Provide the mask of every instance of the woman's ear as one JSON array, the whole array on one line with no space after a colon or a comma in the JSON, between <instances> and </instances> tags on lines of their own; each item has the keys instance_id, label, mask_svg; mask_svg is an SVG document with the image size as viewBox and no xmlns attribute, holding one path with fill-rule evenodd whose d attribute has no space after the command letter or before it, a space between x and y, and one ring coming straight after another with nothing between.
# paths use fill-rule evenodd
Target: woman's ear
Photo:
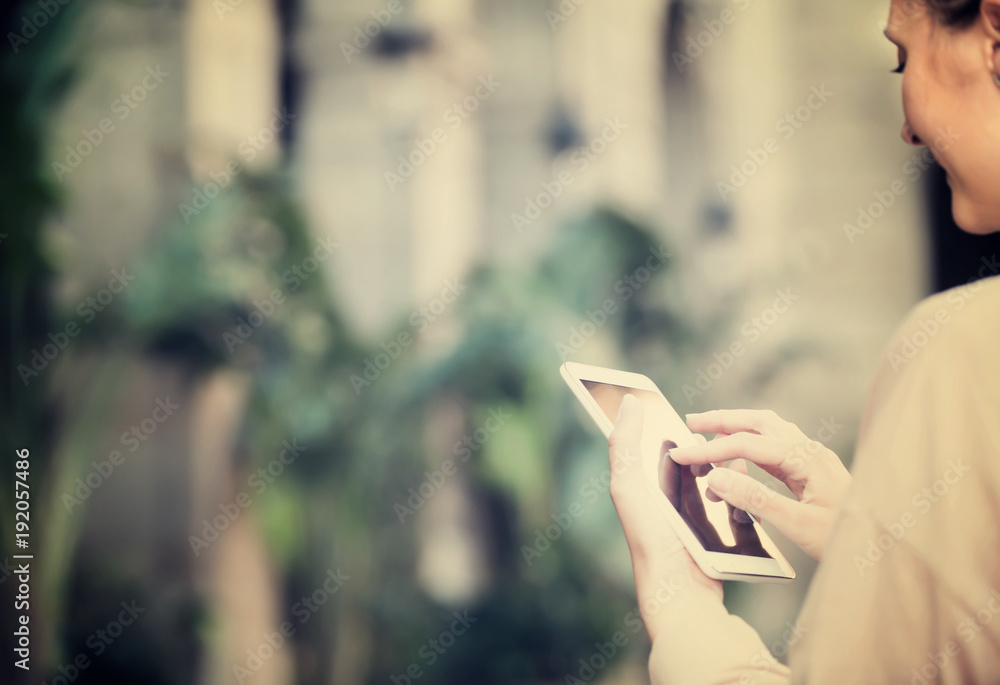
<instances>
[{"instance_id":1,"label":"woman's ear","mask_svg":"<svg viewBox=\"0 0 1000 685\"><path fill-rule=\"evenodd\" d=\"M987 56L988 66L994 75L1000 74L1000 0L981 0L980 15L983 28L987 35L988 42L987 49Z\"/></svg>"}]
</instances>

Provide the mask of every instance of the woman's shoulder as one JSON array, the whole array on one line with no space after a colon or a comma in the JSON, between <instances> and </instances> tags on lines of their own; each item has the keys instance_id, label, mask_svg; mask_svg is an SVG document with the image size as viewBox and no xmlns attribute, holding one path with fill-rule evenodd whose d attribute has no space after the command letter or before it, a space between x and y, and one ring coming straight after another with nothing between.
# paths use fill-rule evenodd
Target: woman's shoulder
<instances>
[{"instance_id":1,"label":"woman's shoulder","mask_svg":"<svg viewBox=\"0 0 1000 685\"><path fill-rule=\"evenodd\" d=\"M948 358L953 362L980 361L987 356L1000 364L1000 276L995 276L952 288L924 299L913 308L892 336L885 350L883 362L896 372L923 358ZM963 355L962 359L956 358L957 353Z\"/></svg>"}]
</instances>

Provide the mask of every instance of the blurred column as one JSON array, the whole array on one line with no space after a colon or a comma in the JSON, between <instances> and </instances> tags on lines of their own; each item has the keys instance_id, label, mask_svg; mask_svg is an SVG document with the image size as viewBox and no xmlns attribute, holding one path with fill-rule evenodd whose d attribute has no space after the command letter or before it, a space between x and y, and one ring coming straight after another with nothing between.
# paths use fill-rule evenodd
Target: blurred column
<instances>
[{"instance_id":1,"label":"blurred column","mask_svg":"<svg viewBox=\"0 0 1000 685\"><path fill-rule=\"evenodd\" d=\"M268 138L257 139L274 118L279 101L278 92L279 41L273 0L243 0L239 3L222 3L211 0L192 0L188 5L185 45L186 56L187 116L188 136L187 157L194 176L201 179L222 169L233 159L252 167L261 168L280 160L280 145L275 141L264 143ZM247 142L252 146L253 154L248 154Z\"/></svg>"},{"instance_id":2,"label":"blurred column","mask_svg":"<svg viewBox=\"0 0 1000 685\"><path fill-rule=\"evenodd\" d=\"M552 27L556 50L556 73L559 86L567 93L570 105L579 111L582 127L582 145L592 145L593 168L578 174L590 198L613 201L639 214L645 219L658 224L664 207L665 174L662 135L666 111L660 96L661 78L660 50L665 4L662 0L636 0L628 3L574 2L551 2L548 18ZM624 128L614 141L605 143L596 141L611 121Z\"/></svg>"},{"instance_id":3,"label":"blurred column","mask_svg":"<svg viewBox=\"0 0 1000 685\"><path fill-rule=\"evenodd\" d=\"M433 36L434 44L428 58L419 62L423 107L413 131L421 141L440 139L424 166L417 169L412 180L413 217L412 240L412 290L418 305L440 295L446 279L462 277L476 259L481 233L483 167L479 111L500 87L490 77L501 76L493 71L484 48L477 38L473 0L427 0L415 4L416 16Z\"/></svg>"},{"instance_id":4,"label":"blurred column","mask_svg":"<svg viewBox=\"0 0 1000 685\"><path fill-rule=\"evenodd\" d=\"M476 258L481 238L483 180L479 118L486 103L474 96L481 76L488 81L491 66L477 36L472 1L399 3L399 12L390 13L389 4L355 0L331 5L313 0L308 6L309 21L302 38L302 53L310 74L300 156L307 208L317 226L336 232L344 247L332 274L348 316L363 333L380 336L391 323L405 319L409 309L439 295L447 280L461 277Z\"/></svg>"},{"instance_id":5,"label":"blurred column","mask_svg":"<svg viewBox=\"0 0 1000 685\"><path fill-rule=\"evenodd\" d=\"M186 70L186 125L188 130L186 158L192 176L200 183L235 161L245 168L260 171L275 167L281 157L280 131L289 114L279 111L279 69L280 45L277 18L272 0L242 0L238 3L193 0L187 5L185 40ZM287 613L273 567L253 515L239 518L216 548L202 556L202 581L209 595L217 628L204 664L203 683L231 681L235 664L246 668L248 650L257 650L267 634L275 632ZM217 417L219 407L237 406L228 424L238 426L245 390L240 379L218 374L207 386L201 415L209 418L192 437L194 508L191 527L197 528L197 522L217 515L220 504L232 501L237 478L241 476L234 463L235 443L220 436L220 428L226 424ZM275 685L292 681L292 656L277 649L274 657L265 661L255 676Z\"/></svg>"}]
</instances>

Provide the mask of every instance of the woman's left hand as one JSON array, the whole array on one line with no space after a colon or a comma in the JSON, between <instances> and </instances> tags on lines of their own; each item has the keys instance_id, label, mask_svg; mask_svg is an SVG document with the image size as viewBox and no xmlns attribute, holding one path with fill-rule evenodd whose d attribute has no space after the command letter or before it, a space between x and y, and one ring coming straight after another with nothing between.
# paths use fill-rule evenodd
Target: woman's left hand
<instances>
[{"instance_id":1,"label":"woman's left hand","mask_svg":"<svg viewBox=\"0 0 1000 685\"><path fill-rule=\"evenodd\" d=\"M640 452L644 418L642 405L634 395L626 395L622 402L618 418L609 440L610 478L610 493L623 528L630 552L639 603L651 638L655 639L657 621L651 619L661 605L679 592L684 593L697 602L708 602L720 606L723 595L721 582L710 578L703 573L690 555L655 501L657 491L647 483Z\"/></svg>"}]
</instances>

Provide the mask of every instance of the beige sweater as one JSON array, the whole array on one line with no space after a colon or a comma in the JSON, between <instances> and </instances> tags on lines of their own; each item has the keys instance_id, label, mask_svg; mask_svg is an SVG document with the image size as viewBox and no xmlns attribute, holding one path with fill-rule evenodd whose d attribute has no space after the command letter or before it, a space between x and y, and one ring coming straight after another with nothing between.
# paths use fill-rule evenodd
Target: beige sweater
<instances>
[{"instance_id":1,"label":"beige sweater","mask_svg":"<svg viewBox=\"0 0 1000 685\"><path fill-rule=\"evenodd\" d=\"M819 684L1000 683L1000 276L935 295L919 304L893 336L884 352L864 416L853 471L854 479L797 622L802 635L791 648L789 669L772 661L757 634L736 616L712 621L692 615L688 630L658 639L649 660L652 682L669 684L732 683L766 685L789 682Z\"/></svg>"}]
</instances>

